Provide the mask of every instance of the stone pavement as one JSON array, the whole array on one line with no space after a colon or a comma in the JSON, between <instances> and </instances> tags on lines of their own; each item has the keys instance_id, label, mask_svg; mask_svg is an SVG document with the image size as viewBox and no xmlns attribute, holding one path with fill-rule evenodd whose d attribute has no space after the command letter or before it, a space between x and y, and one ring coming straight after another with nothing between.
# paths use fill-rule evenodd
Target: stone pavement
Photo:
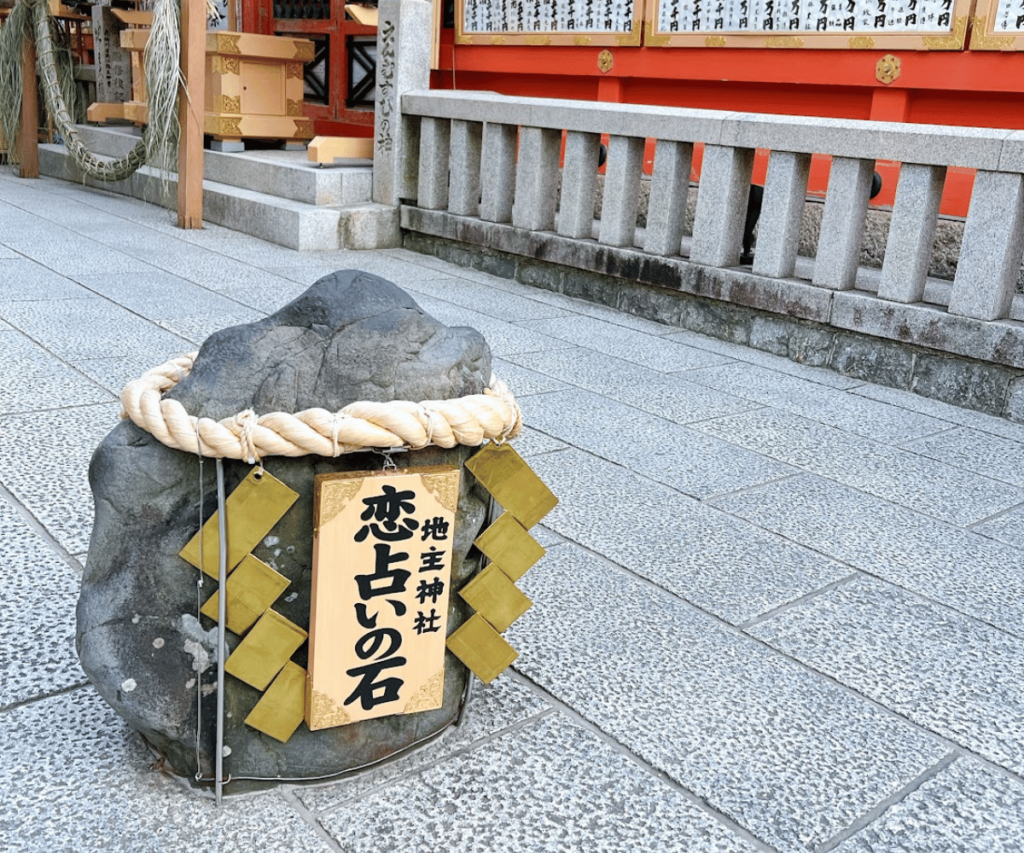
<instances>
[{"instance_id":1,"label":"stone pavement","mask_svg":"<svg viewBox=\"0 0 1024 853\"><path fill-rule=\"evenodd\" d=\"M2 171L0 179L0 526L3 532L0 715L0 849L15 851L613 851L921 851L1020 851L1024 833L1024 427L748 350L400 250L301 254L211 225L201 232L179 232L166 210L52 179L21 181ZM497 354L496 369L521 400L529 427L518 446L562 501L543 523L548 556L520 582L536 604L508 633L521 655L513 670L475 691L465 724L420 752L353 780L229 799L221 811L159 772L146 749L85 682L73 649L75 600L93 513L85 472L93 448L118 418L120 387L145 369L197 346L210 331L276 310L324 273L359 267L395 280L441 321L478 327Z\"/></svg>"}]
</instances>

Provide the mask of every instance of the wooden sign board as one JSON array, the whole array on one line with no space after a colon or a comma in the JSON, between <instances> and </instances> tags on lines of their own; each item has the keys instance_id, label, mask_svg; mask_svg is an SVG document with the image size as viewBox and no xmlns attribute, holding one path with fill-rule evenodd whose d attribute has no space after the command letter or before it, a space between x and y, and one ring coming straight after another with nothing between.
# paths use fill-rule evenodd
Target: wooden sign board
<instances>
[{"instance_id":1,"label":"wooden sign board","mask_svg":"<svg viewBox=\"0 0 1024 853\"><path fill-rule=\"evenodd\" d=\"M456 43L488 45L522 44L535 45L639 45L641 41L644 4L643 0L456 0Z\"/></svg>"},{"instance_id":2,"label":"wooden sign board","mask_svg":"<svg viewBox=\"0 0 1024 853\"><path fill-rule=\"evenodd\" d=\"M970 45L970 50L989 50L1012 51L1024 50L1024 3L1019 0L979 0L973 24Z\"/></svg>"},{"instance_id":3,"label":"wooden sign board","mask_svg":"<svg viewBox=\"0 0 1024 853\"><path fill-rule=\"evenodd\" d=\"M648 0L645 45L651 47L675 46L680 47L828 48L861 49L896 48L918 50L963 50L973 0L814 0Z\"/></svg>"},{"instance_id":4,"label":"wooden sign board","mask_svg":"<svg viewBox=\"0 0 1024 853\"><path fill-rule=\"evenodd\" d=\"M451 466L378 472L348 472L315 477L313 571L309 661L306 690L306 721L311 731L369 719L441 708L443 703L445 647L460 470Z\"/></svg>"}]
</instances>

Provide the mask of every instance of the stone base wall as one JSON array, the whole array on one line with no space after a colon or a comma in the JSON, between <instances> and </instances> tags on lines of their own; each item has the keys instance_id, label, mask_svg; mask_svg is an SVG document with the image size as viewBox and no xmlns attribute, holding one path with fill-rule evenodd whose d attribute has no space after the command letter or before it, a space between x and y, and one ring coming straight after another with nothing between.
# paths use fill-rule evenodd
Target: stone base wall
<instances>
[{"instance_id":1,"label":"stone base wall","mask_svg":"<svg viewBox=\"0 0 1024 853\"><path fill-rule=\"evenodd\" d=\"M558 251L546 252L539 241L532 252L510 252L493 246L502 244L501 238L487 241L422 233L430 228L415 228L416 210L404 209L404 247L528 285L603 304L631 314L766 351L808 365L828 368L842 374L905 390L956 405L1024 423L1024 368L843 328L829 323L829 312L818 298L831 298L831 292L809 287L800 295L770 287L775 281L748 276L684 263L680 271L655 269L631 270L628 256L609 263L606 251L603 257L612 275L536 257L543 254L558 255Z\"/></svg>"}]
</instances>

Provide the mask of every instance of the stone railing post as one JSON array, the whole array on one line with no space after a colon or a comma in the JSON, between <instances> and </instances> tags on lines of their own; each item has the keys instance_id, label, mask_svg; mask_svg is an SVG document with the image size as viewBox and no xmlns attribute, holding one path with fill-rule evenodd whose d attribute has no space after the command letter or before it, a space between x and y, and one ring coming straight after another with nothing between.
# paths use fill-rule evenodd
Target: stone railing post
<instances>
[{"instance_id":1,"label":"stone railing post","mask_svg":"<svg viewBox=\"0 0 1024 853\"><path fill-rule=\"evenodd\" d=\"M880 298L903 303L917 302L923 299L946 172L945 167L941 167L904 163L901 167L884 258L882 276L878 292Z\"/></svg>"},{"instance_id":2,"label":"stone railing post","mask_svg":"<svg viewBox=\"0 0 1024 853\"><path fill-rule=\"evenodd\" d=\"M482 137L481 170L481 194L480 217L486 221L505 223L511 220L516 176L516 152L518 136L518 126L487 122L484 126Z\"/></svg>"},{"instance_id":3,"label":"stone railing post","mask_svg":"<svg viewBox=\"0 0 1024 853\"><path fill-rule=\"evenodd\" d=\"M658 140L654 161L644 249L650 253L665 256L677 256L680 251L687 205L693 146L689 143Z\"/></svg>"},{"instance_id":4,"label":"stone railing post","mask_svg":"<svg viewBox=\"0 0 1024 853\"><path fill-rule=\"evenodd\" d=\"M837 290L853 289L856 278L859 256L874 170L874 162L869 160L835 157L832 162L821 226L813 277L813 284Z\"/></svg>"},{"instance_id":5,"label":"stone railing post","mask_svg":"<svg viewBox=\"0 0 1024 853\"><path fill-rule=\"evenodd\" d=\"M754 149L707 144L705 148L697 200L690 258L691 262L717 267L730 267L739 262L744 224L754 158Z\"/></svg>"},{"instance_id":6,"label":"stone railing post","mask_svg":"<svg viewBox=\"0 0 1024 853\"><path fill-rule=\"evenodd\" d=\"M594 221L594 207L599 157L600 134L569 131L566 138L558 227L558 233L567 237L588 239L592 236Z\"/></svg>"},{"instance_id":7,"label":"stone railing post","mask_svg":"<svg viewBox=\"0 0 1024 853\"><path fill-rule=\"evenodd\" d=\"M530 127L522 127L520 131L519 161L516 174L515 197L512 214L513 225L521 229L541 231L554 230L556 206L558 199L555 189L558 181L559 159L561 144L561 131L557 129Z\"/></svg>"},{"instance_id":8,"label":"stone railing post","mask_svg":"<svg viewBox=\"0 0 1024 853\"><path fill-rule=\"evenodd\" d=\"M984 320L1003 319L1009 314L1024 246L1024 174L980 171L976 175L949 307L950 314Z\"/></svg>"},{"instance_id":9,"label":"stone railing post","mask_svg":"<svg viewBox=\"0 0 1024 853\"><path fill-rule=\"evenodd\" d=\"M761 217L753 266L753 273L774 278L786 278L794 272L807 188L811 155L772 150L768 164Z\"/></svg>"},{"instance_id":10,"label":"stone railing post","mask_svg":"<svg viewBox=\"0 0 1024 853\"><path fill-rule=\"evenodd\" d=\"M417 145L413 123L405 120L401 111L401 97L405 92L428 89L430 80L432 6L428 0L381 0L379 6L377 92L376 96L373 182L373 202L395 206L404 198L416 198L415 184L417 175Z\"/></svg>"},{"instance_id":11,"label":"stone railing post","mask_svg":"<svg viewBox=\"0 0 1024 853\"><path fill-rule=\"evenodd\" d=\"M643 164L645 138L612 136L609 141L599 241L603 244L617 246L632 246L635 237L639 187Z\"/></svg>"}]
</instances>

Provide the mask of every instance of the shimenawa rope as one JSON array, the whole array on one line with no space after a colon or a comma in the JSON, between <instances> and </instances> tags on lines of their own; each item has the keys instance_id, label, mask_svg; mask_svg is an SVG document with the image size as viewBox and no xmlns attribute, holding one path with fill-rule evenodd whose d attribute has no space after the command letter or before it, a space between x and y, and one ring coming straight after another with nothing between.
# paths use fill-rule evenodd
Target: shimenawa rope
<instances>
[{"instance_id":1,"label":"shimenawa rope","mask_svg":"<svg viewBox=\"0 0 1024 853\"><path fill-rule=\"evenodd\" d=\"M485 393L447 400L374 402L356 401L335 412L316 407L295 413L273 412L258 416L250 409L219 421L192 416L176 401L162 396L191 372L197 352L167 361L127 385L121 393L125 416L169 447L208 457L242 459L253 464L263 457L316 455L332 457L370 448L421 448L431 445L450 448L456 445L478 446L489 439L499 441L518 436L522 425L521 411L507 386L493 374Z\"/></svg>"}]
</instances>

